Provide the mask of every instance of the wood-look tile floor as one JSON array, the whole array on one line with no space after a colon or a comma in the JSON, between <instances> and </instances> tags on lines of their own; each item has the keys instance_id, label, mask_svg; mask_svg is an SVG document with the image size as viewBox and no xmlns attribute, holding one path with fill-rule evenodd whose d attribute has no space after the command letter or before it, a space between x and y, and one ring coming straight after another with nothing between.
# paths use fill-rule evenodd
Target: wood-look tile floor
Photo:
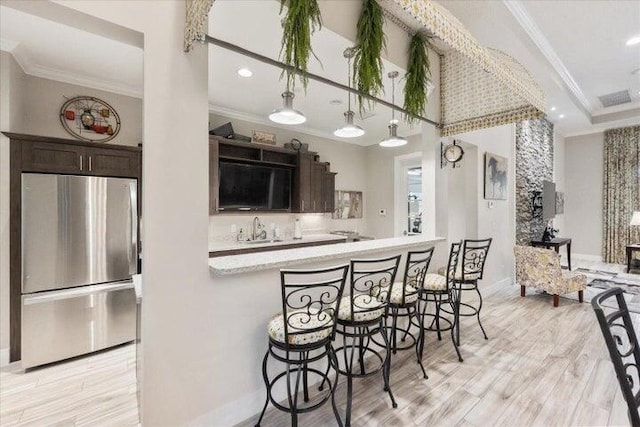
<instances>
[{"instance_id":1,"label":"wood-look tile floor","mask_svg":"<svg viewBox=\"0 0 640 427\"><path fill-rule=\"evenodd\" d=\"M481 285L484 297L483 322L490 339L484 341L474 318L463 319L461 351L465 360L459 364L448 335L438 342L434 334L428 334L424 360L429 376L429 380L423 380L412 351L400 352L392 359L391 383L398 405L397 409L392 408L379 376L354 381L353 426L450 426L509 426L628 425L625 405L595 317L589 304L562 297L559 308L553 308L550 296L530 292L526 298L519 298L519 286L485 286ZM138 423L135 374L135 347L128 345L113 350L23 373L14 365L0 370L0 426L92 425L130 426ZM331 407L328 403L318 410L300 417L300 426L325 426L336 425ZM270 408L263 421L262 426L289 426L289 418L282 412ZM342 381L338 388L338 402L343 412L345 385ZM258 417L253 417L240 425L252 426ZM640 326L640 315L634 315L634 323Z\"/></svg>"},{"instance_id":2,"label":"wood-look tile floor","mask_svg":"<svg viewBox=\"0 0 640 427\"><path fill-rule=\"evenodd\" d=\"M0 370L0 426L97 426L101 425L120 426L138 426L138 411L136 395L135 356L135 346L130 344L90 356L76 359L31 370L25 373L21 371L18 362Z\"/></svg>"},{"instance_id":3,"label":"wood-look tile floor","mask_svg":"<svg viewBox=\"0 0 640 427\"><path fill-rule=\"evenodd\" d=\"M391 385L399 408L393 409L387 394L382 391L382 379L378 376L354 380L354 399L352 415L352 426L583 426L629 425L626 407L595 316L588 300L581 304L571 299L561 298L559 308L553 308L551 296L530 291L526 298L519 297L519 286L503 286L499 288L484 287L483 323L490 339L485 341L474 318L464 318L462 324L461 347L464 363L458 362L448 334L439 342L434 334L428 334L424 359L429 379L423 379L412 351L398 352L392 360ZM318 410L300 415L299 424L303 426L329 426L337 425L329 402ZM262 422L262 426L283 426L291 424L289 415L270 406ZM344 421L346 383L341 380L337 390L337 401ZM256 416L238 425L253 426L257 420ZM636 330L640 335L640 315L634 315Z\"/></svg>"}]
</instances>

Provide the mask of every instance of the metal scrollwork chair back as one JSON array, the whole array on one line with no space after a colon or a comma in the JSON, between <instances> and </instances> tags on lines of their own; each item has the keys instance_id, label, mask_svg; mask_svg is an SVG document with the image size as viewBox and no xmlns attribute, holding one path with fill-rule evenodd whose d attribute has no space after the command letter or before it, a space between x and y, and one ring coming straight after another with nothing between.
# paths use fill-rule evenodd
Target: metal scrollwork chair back
<instances>
[{"instance_id":1,"label":"metal scrollwork chair back","mask_svg":"<svg viewBox=\"0 0 640 427\"><path fill-rule=\"evenodd\" d=\"M458 269L460 255L460 251L462 246L462 242L455 242L451 244L449 258L446 271L447 290L452 290L454 282L456 278L456 272Z\"/></svg>"},{"instance_id":2,"label":"metal scrollwork chair back","mask_svg":"<svg viewBox=\"0 0 640 427\"><path fill-rule=\"evenodd\" d=\"M354 320L354 312L373 312L383 308L386 317L388 307L389 297L392 290L400 261L401 255L378 259L363 259L351 261L350 292L350 318Z\"/></svg>"},{"instance_id":3,"label":"metal scrollwork chair back","mask_svg":"<svg viewBox=\"0 0 640 427\"><path fill-rule=\"evenodd\" d=\"M319 270L281 270L281 283L284 323L285 343L292 342L291 337L297 335L319 333L326 334L328 338L333 339L335 335L336 320L338 305L343 293L349 266L343 265Z\"/></svg>"},{"instance_id":4,"label":"metal scrollwork chair back","mask_svg":"<svg viewBox=\"0 0 640 427\"><path fill-rule=\"evenodd\" d=\"M463 245L463 256L461 268L461 277L462 281L471 280L477 280L482 279L486 259L492 242L492 238L475 240L471 239L465 239Z\"/></svg>"},{"instance_id":5,"label":"metal scrollwork chair back","mask_svg":"<svg viewBox=\"0 0 640 427\"><path fill-rule=\"evenodd\" d=\"M412 288L414 289L413 293L418 293L419 290L422 289L426 274L432 258L433 257L434 247L428 249L423 251L412 251L408 252L405 267L403 283L401 305L405 305L408 290Z\"/></svg>"},{"instance_id":6,"label":"metal scrollwork chair back","mask_svg":"<svg viewBox=\"0 0 640 427\"><path fill-rule=\"evenodd\" d=\"M622 392L628 407L628 414L632 427L640 426L640 417L639 413L640 401L640 350L636 333L621 288L613 288L600 294L592 299L592 306L594 310L604 337ZM614 299L617 303L617 309L603 309L605 301L607 306L615 306Z\"/></svg>"}]
</instances>

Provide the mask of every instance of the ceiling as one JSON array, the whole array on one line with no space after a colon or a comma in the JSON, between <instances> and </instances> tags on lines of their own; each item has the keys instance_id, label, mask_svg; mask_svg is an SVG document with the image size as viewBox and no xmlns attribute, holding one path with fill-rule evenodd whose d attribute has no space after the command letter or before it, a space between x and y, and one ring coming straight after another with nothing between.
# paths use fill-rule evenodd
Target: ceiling
<instances>
[{"instance_id":1,"label":"ceiling","mask_svg":"<svg viewBox=\"0 0 640 427\"><path fill-rule=\"evenodd\" d=\"M498 1L445 0L441 2L465 25L481 44L504 51L519 61L541 85L546 94L548 115L562 135L573 135L640 123L640 73L633 75L631 71L640 67L640 45L624 46L627 39L640 33L640 2L583 0L531 1L510 0ZM0 6L0 38L2 51L10 51L28 74L138 97L142 97L142 50L134 45L106 37L100 33L81 30L19 11L19 2L2 2L13 7ZM281 104L280 94L285 88L278 69L221 48L210 46L210 80L209 89L210 111L230 117L273 125L265 116ZM209 31L211 35L272 58L278 58L280 49L279 1L257 0L231 1L217 0L210 16ZM308 121L296 129L314 135L337 139L332 133L342 122L347 98L346 92L311 80L306 92L298 85L294 106L306 114ZM313 36L314 49L322 64L313 59L309 71L342 83L347 84L347 66L341 52L353 43L325 27ZM382 106L374 106L371 111L355 121L367 130L366 136L347 141L362 145L376 144L386 133L391 110ZM597 96L628 89L632 102L620 106L603 108ZM411 127L401 121L400 135L418 134L420 126ZM237 77L236 70L247 66L255 73L248 79ZM396 104L402 105L402 80L396 86ZM391 101L391 86L386 78L384 100ZM388 61L384 61L385 71L402 70ZM342 105L333 105L330 101L342 101Z\"/></svg>"},{"instance_id":2,"label":"ceiling","mask_svg":"<svg viewBox=\"0 0 640 427\"><path fill-rule=\"evenodd\" d=\"M632 36L640 35L640 2L634 1L565 0L545 1L529 1L511 0L495 1L447 0L440 3L460 20L482 45L504 51L520 62L533 76L544 90L547 102L547 114L560 133L566 136L590 133L610 128L640 124L640 74L631 74L632 70L640 68L640 44L626 47L625 42ZM597 96L629 89L631 102L620 106L603 108Z\"/></svg>"}]
</instances>

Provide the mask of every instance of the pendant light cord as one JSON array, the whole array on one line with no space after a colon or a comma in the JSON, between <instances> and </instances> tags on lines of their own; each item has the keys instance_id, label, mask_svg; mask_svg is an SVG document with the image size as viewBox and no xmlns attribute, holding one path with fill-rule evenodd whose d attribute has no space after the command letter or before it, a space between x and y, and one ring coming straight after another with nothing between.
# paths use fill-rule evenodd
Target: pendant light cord
<instances>
[{"instance_id":1,"label":"pendant light cord","mask_svg":"<svg viewBox=\"0 0 640 427\"><path fill-rule=\"evenodd\" d=\"M351 56L349 56L348 59L348 84L350 90L351 88ZM351 111L351 103L350 105L351 99L351 91L349 91L348 94L348 111Z\"/></svg>"}]
</instances>

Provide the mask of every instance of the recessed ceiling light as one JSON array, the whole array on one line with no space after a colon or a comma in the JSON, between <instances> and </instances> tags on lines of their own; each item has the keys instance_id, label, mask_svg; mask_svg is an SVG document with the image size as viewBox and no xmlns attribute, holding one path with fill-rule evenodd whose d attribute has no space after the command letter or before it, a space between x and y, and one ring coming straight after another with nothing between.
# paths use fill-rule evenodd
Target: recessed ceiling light
<instances>
[{"instance_id":1,"label":"recessed ceiling light","mask_svg":"<svg viewBox=\"0 0 640 427\"><path fill-rule=\"evenodd\" d=\"M332 105L342 105L343 103L343 101L339 99L334 99L329 102L331 106Z\"/></svg>"},{"instance_id":2,"label":"recessed ceiling light","mask_svg":"<svg viewBox=\"0 0 640 427\"><path fill-rule=\"evenodd\" d=\"M626 42L626 46L630 46L635 45L640 43L640 35L638 35L631 38Z\"/></svg>"},{"instance_id":3,"label":"recessed ceiling light","mask_svg":"<svg viewBox=\"0 0 640 427\"><path fill-rule=\"evenodd\" d=\"M564 114L560 114L559 117L561 119L562 119L566 116Z\"/></svg>"},{"instance_id":4,"label":"recessed ceiling light","mask_svg":"<svg viewBox=\"0 0 640 427\"><path fill-rule=\"evenodd\" d=\"M556 107L554 107L556 106L552 107L551 106L550 111L554 112L552 111L556 111Z\"/></svg>"},{"instance_id":5,"label":"recessed ceiling light","mask_svg":"<svg viewBox=\"0 0 640 427\"><path fill-rule=\"evenodd\" d=\"M237 74L241 77L247 78L252 77L253 73L251 70L245 67L244 67L237 70Z\"/></svg>"}]
</instances>

